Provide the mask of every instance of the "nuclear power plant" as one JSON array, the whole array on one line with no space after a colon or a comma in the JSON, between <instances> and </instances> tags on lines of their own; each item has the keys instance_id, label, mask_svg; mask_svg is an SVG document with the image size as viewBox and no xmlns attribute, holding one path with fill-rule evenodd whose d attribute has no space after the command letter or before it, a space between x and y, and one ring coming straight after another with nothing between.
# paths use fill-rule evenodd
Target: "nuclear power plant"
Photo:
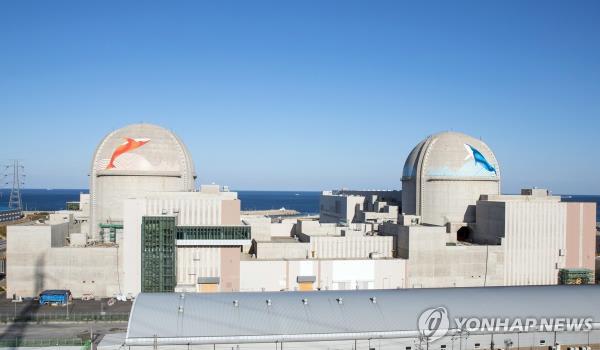
<instances>
[{"instance_id":1,"label":"nuclear power plant","mask_svg":"<svg viewBox=\"0 0 600 350\"><path fill-rule=\"evenodd\" d=\"M323 192L320 199L320 216L277 218L255 213L242 213L237 193L218 185L196 185L197 175L192 156L181 139L168 129L148 124L135 124L113 131L100 141L91 161L89 194L82 194L76 210L64 210L50 214L49 219L8 226L7 231L7 297L32 297L47 289L69 289L75 297L110 297L135 298L139 293L172 292L268 292L283 291L401 289L437 287L474 287L544 285L564 283L594 283L596 203L565 203L545 189L530 188L513 195L501 194L501 165L489 146L481 140L456 132L444 132L427 137L408 153L401 176L402 188L392 191L343 190Z\"/></svg>"}]
</instances>

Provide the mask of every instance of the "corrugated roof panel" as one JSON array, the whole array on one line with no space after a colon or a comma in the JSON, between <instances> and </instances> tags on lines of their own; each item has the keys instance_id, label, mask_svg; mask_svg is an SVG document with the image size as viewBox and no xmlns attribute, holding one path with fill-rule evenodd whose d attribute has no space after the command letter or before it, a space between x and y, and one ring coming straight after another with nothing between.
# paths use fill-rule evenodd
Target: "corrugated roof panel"
<instances>
[{"instance_id":1,"label":"corrugated roof panel","mask_svg":"<svg viewBox=\"0 0 600 350\"><path fill-rule=\"evenodd\" d=\"M290 292L185 294L183 300L179 293L140 294L136 300L131 316L128 339L141 338L179 338L261 336L417 331L417 318L425 309L441 306L447 307L451 321L451 327L455 327L453 317L592 317L596 322L600 322L600 286L541 286L537 287L505 287L387 290Z\"/></svg>"}]
</instances>

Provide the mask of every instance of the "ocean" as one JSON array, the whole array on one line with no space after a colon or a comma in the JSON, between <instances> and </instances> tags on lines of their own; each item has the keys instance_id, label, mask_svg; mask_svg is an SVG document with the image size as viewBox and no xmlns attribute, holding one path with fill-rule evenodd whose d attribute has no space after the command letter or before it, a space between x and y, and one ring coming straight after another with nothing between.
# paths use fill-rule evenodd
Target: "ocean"
<instances>
[{"instance_id":1,"label":"ocean","mask_svg":"<svg viewBox=\"0 0 600 350\"><path fill-rule=\"evenodd\" d=\"M296 210L305 215L314 214L318 214L319 210L319 200L320 192L316 191L237 191L239 199L241 200L242 210L257 210L278 209L282 208ZM88 193L87 189L22 189L21 194L24 209L32 211L51 211L65 209L67 201L78 201L80 193ZM10 194L10 189L0 189L0 208L7 206Z\"/></svg>"},{"instance_id":2,"label":"ocean","mask_svg":"<svg viewBox=\"0 0 600 350\"><path fill-rule=\"evenodd\" d=\"M319 213L319 191L250 191L238 190L238 195L242 205L242 210L257 210L278 209L283 208L296 210L306 215ZM67 201L78 201L80 193L87 193L87 190L77 189L24 189L22 192L22 198L24 209L29 210L50 211L64 209ZM574 202L580 201L587 202L596 202L599 209L600 207L600 196L596 195L562 195L563 201ZM10 189L0 189L0 207L6 207L9 197ZM597 208L596 221L600 222L600 212Z\"/></svg>"}]
</instances>

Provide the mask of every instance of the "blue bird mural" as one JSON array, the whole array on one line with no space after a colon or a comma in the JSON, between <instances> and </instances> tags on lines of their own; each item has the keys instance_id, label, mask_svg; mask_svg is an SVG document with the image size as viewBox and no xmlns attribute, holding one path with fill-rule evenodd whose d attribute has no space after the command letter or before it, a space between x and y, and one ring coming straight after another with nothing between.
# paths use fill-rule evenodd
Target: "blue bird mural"
<instances>
[{"instance_id":1,"label":"blue bird mural","mask_svg":"<svg viewBox=\"0 0 600 350\"><path fill-rule=\"evenodd\" d=\"M483 168L490 172L494 172L494 174L497 174L495 167L491 165L483 155L482 153L472 146L468 144L464 145L468 153L468 154L465 159L466 160L472 158L473 158L476 164L480 164Z\"/></svg>"}]
</instances>

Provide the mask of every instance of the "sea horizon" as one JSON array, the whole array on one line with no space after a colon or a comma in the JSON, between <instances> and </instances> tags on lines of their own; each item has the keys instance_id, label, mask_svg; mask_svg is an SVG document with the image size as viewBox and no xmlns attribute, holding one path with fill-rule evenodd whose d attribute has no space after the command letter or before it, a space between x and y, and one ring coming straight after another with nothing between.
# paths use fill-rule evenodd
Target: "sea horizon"
<instances>
[{"instance_id":1,"label":"sea horizon","mask_svg":"<svg viewBox=\"0 0 600 350\"><path fill-rule=\"evenodd\" d=\"M297 211L304 215L314 215L319 214L319 198L322 190L243 190L229 189L238 193L242 211L263 210L279 209L283 208ZM23 209L29 211L53 211L66 209L66 202L79 200L79 193L89 193L89 189L58 189L26 188L21 190ZM552 194L560 196L565 202L580 201L597 203L596 221L600 223L600 195L588 194ZM0 192L0 208L7 208L11 188L2 188Z\"/></svg>"},{"instance_id":2,"label":"sea horizon","mask_svg":"<svg viewBox=\"0 0 600 350\"><path fill-rule=\"evenodd\" d=\"M318 190L318 189L313 190L299 189L236 189L229 186L229 191L234 192L241 192L239 191L248 192L319 192L333 190L340 190L344 189L346 190L369 191L395 191L393 190L401 191L401 189L389 189L357 188L335 188ZM27 187L25 188L21 188L21 191L37 190L44 191L85 191L89 192L89 188L31 188ZM551 191L551 195L566 196L600 196L600 194L592 194L570 193L555 193ZM503 192L502 195L518 195L518 192ZM0 192L11 192L10 188L4 187L6 188L0 188Z\"/></svg>"}]
</instances>

